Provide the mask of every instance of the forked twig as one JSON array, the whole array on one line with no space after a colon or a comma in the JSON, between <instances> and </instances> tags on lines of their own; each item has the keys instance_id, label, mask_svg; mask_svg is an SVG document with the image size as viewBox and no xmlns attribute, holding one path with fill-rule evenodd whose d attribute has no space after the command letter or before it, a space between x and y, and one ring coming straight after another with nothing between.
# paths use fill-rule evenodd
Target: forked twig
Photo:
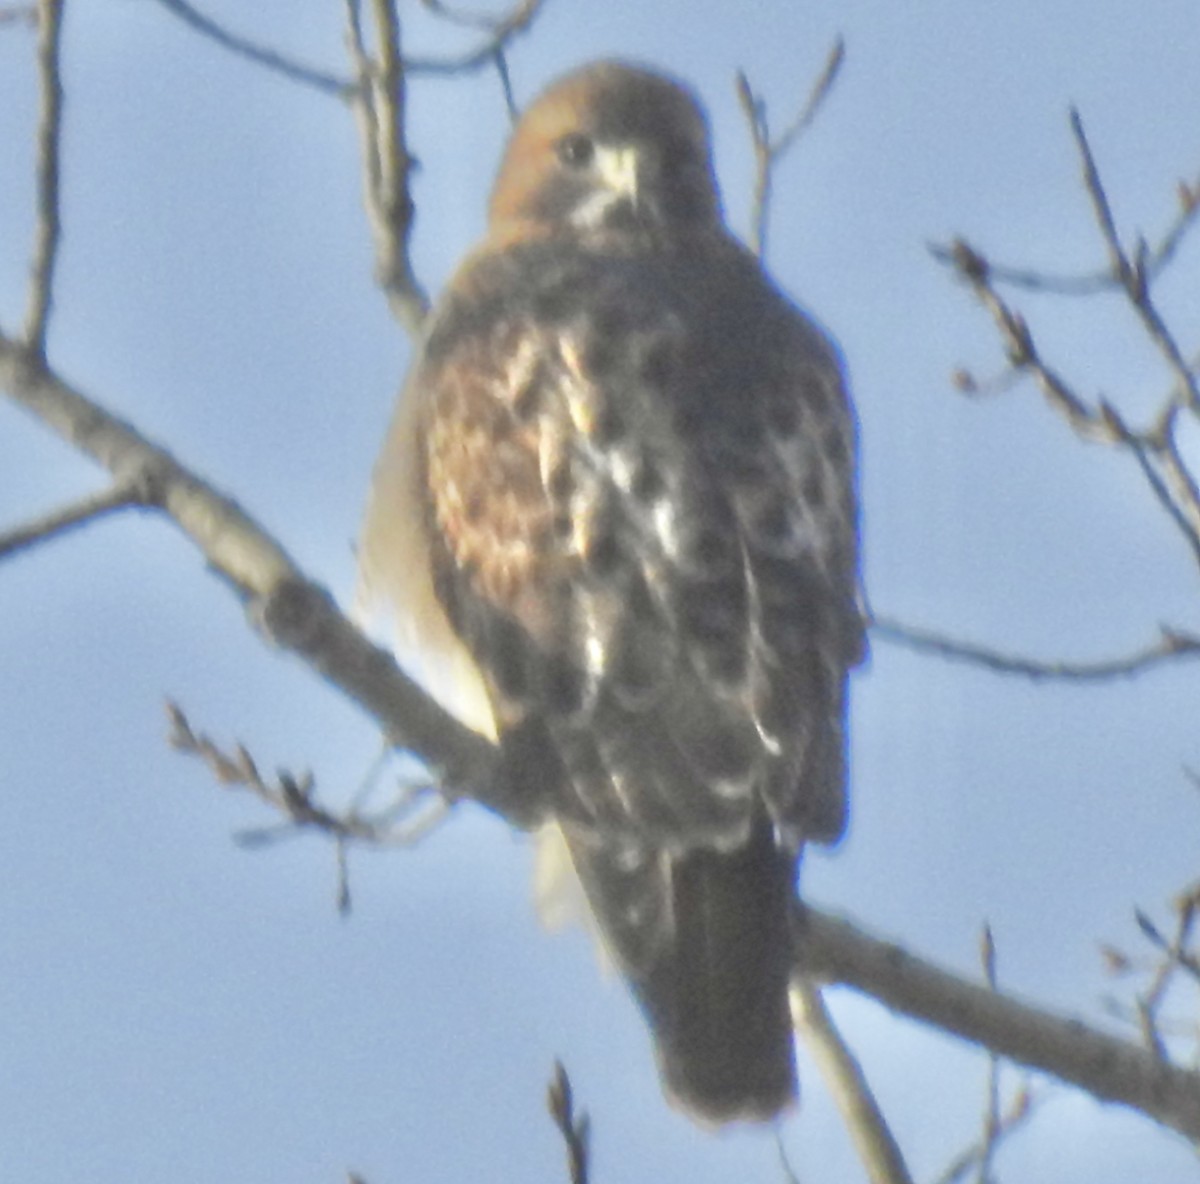
<instances>
[{"instance_id":1,"label":"forked twig","mask_svg":"<svg viewBox=\"0 0 1200 1184\"><path fill-rule=\"evenodd\" d=\"M845 57L845 45L840 35L833 44L820 74L814 83L805 102L793 120L778 137L771 137L766 103L753 89L746 74L740 70L736 77L738 97L750 131L755 160L755 175L752 206L751 248L759 258L765 258L768 215L775 167L812 123L832 89Z\"/></svg>"}]
</instances>

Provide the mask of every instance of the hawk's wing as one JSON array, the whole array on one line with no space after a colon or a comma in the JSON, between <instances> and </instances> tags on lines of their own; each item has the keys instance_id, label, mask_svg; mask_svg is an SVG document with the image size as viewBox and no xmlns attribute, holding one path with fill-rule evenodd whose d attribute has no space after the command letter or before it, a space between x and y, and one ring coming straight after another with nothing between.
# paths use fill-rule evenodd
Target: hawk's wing
<instances>
[{"instance_id":1,"label":"hawk's wing","mask_svg":"<svg viewBox=\"0 0 1200 1184\"><path fill-rule=\"evenodd\" d=\"M454 628L484 669L507 745L554 791L554 812L606 837L673 846L724 845L744 839L757 801L782 828L809 838L834 839L843 825L842 684L862 645L855 603L856 527L853 482L854 431L836 358L825 338L768 285L755 264L732 246L708 259L592 259L553 242L517 248L474 264L434 326L416 381L434 586Z\"/></svg>"},{"instance_id":2,"label":"hawk's wing","mask_svg":"<svg viewBox=\"0 0 1200 1184\"><path fill-rule=\"evenodd\" d=\"M716 238L707 253L597 258L560 241L519 245L467 264L435 319L411 389L417 423L416 486L422 494L432 587L450 625L483 671L510 775L562 822L600 927L658 1029L664 1070L684 1100L716 1117L771 1113L792 1090L787 929L796 851L804 838L836 839L844 825L843 719L846 670L859 658L862 631L855 605L856 521L853 482L854 427L835 354L824 336L770 287L755 262L731 241Z\"/></svg>"}]
</instances>

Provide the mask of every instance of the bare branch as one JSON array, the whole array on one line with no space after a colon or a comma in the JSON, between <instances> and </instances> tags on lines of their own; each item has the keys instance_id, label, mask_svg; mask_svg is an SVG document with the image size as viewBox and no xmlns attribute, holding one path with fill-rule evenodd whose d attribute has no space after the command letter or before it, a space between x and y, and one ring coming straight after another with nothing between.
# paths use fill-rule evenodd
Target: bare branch
<instances>
[{"instance_id":1,"label":"bare branch","mask_svg":"<svg viewBox=\"0 0 1200 1184\"><path fill-rule=\"evenodd\" d=\"M567 1152L569 1177L571 1184L587 1184L589 1177L589 1158L590 1122L586 1112L580 1113L576 1118L572 1086L564 1066L556 1060L554 1077L547 1090L547 1106L556 1126L563 1137Z\"/></svg>"},{"instance_id":2,"label":"bare branch","mask_svg":"<svg viewBox=\"0 0 1200 1184\"><path fill-rule=\"evenodd\" d=\"M415 211L409 185L415 162L407 150L405 123L405 73L401 63L399 21L391 0L370 0L379 57L373 60L368 51L360 14L360 0L347 0L348 37L357 77L355 111L359 127L364 167L364 199L375 248L376 278L386 295L393 314L411 335L417 332L430 305L412 267L409 249Z\"/></svg>"},{"instance_id":3,"label":"bare branch","mask_svg":"<svg viewBox=\"0 0 1200 1184\"><path fill-rule=\"evenodd\" d=\"M169 700L166 705L169 725L168 741L174 749L202 760L222 785L246 789L286 818L288 827L245 831L240 841L247 846L259 846L297 830L312 829L323 832L341 844L353 840L373 846L411 847L425 838L446 817L444 804L419 813L421 798L428 800L433 787L421 786L416 792L406 793L399 807L368 815L356 809L345 812L332 811L318 802L314 777L309 771L296 775L281 769L274 784L264 779L248 749L240 743L228 752L202 733L196 732L180 706Z\"/></svg>"},{"instance_id":4,"label":"bare branch","mask_svg":"<svg viewBox=\"0 0 1200 1184\"><path fill-rule=\"evenodd\" d=\"M1032 1069L1043 1071L1103 1099L1133 1107L1148 1117L1195 1140L1200 1138L1200 1075L1163 1062L1136 1045L1095 1030L1077 1020L1059 1017L1024 1003L1010 995L962 979L917 958L900 947L870 937L843 920L808 909L798 914L796 927L797 963L807 974L860 989L896 1011L935 1026Z\"/></svg>"},{"instance_id":5,"label":"bare branch","mask_svg":"<svg viewBox=\"0 0 1200 1184\"><path fill-rule=\"evenodd\" d=\"M0 559L5 559L18 552L49 540L61 534L118 510L147 504L147 491L142 481L135 479L113 484L106 489L4 532L0 532Z\"/></svg>"},{"instance_id":6,"label":"bare branch","mask_svg":"<svg viewBox=\"0 0 1200 1184\"><path fill-rule=\"evenodd\" d=\"M792 1005L798 1031L819 1068L872 1184L912 1184L912 1179L899 1146L889 1127L859 1063L838 1032L818 989L801 973L796 973L791 984Z\"/></svg>"},{"instance_id":7,"label":"bare branch","mask_svg":"<svg viewBox=\"0 0 1200 1184\"><path fill-rule=\"evenodd\" d=\"M136 431L46 369L18 345L0 334L0 387L65 440L106 467L119 482L136 474L154 494L154 503L205 556L209 564L246 603L249 620L269 643L291 651L373 717L395 745L412 750L429 766L450 797L470 796L496 810L517 826L534 826L533 804L523 800L498 777L495 746L450 715L399 670L391 654L371 644L337 608L328 592L305 575L273 539L230 498L224 496Z\"/></svg>"},{"instance_id":8,"label":"bare branch","mask_svg":"<svg viewBox=\"0 0 1200 1184\"><path fill-rule=\"evenodd\" d=\"M46 337L53 298L53 285L61 234L60 205L60 146L63 100L60 66L61 30L64 0L41 0L38 7L38 65L40 96L40 114L37 135L36 173L36 228L28 300L23 337L27 349L38 358L45 358Z\"/></svg>"},{"instance_id":9,"label":"bare branch","mask_svg":"<svg viewBox=\"0 0 1200 1184\"><path fill-rule=\"evenodd\" d=\"M991 261L990 268L992 279L997 283L1034 292L1068 296L1089 296L1111 292L1122 287L1121 279L1114 274L1112 266L1079 275L1057 275L1037 269L1011 266ZM1144 269L1147 279L1152 281L1169 266L1190 231L1200 220L1200 188L1181 181L1178 186L1179 198L1176 215L1155 246L1145 251ZM928 249L940 263L953 264L953 248L937 244L928 244Z\"/></svg>"},{"instance_id":10,"label":"bare branch","mask_svg":"<svg viewBox=\"0 0 1200 1184\"><path fill-rule=\"evenodd\" d=\"M202 36L232 53L293 81L331 95L345 98L353 86L346 80L335 75L295 61L273 49L230 31L211 18L201 12L186 0L158 0L159 4Z\"/></svg>"},{"instance_id":11,"label":"bare branch","mask_svg":"<svg viewBox=\"0 0 1200 1184\"><path fill-rule=\"evenodd\" d=\"M993 1142L997 1146L1022 1128L1035 1113L1036 1107L1034 1096L1025 1088L1021 1088L1004 1113L1000 1116ZM966 1178L967 1174L981 1163L986 1149L982 1141L968 1148L953 1160L932 1184L957 1184Z\"/></svg>"},{"instance_id":12,"label":"bare branch","mask_svg":"<svg viewBox=\"0 0 1200 1184\"><path fill-rule=\"evenodd\" d=\"M1200 983L1200 960L1192 947L1193 933L1200 908L1200 884L1181 895L1176 903L1174 931L1169 937L1162 933L1146 913L1135 910L1135 918L1143 934L1159 952L1159 957L1147 988L1137 997L1136 1008L1138 1022L1146 1045L1159 1059L1166 1060L1168 1056L1161 1029L1161 1016L1169 990L1180 972Z\"/></svg>"},{"instance_id":13,"label":"bare branch","mask_svg":"<svg viewBox=\"0 0 1200 1184\"><path fill-rule=\"evenodd\" d=\"M770 133L766 102L755 93L746 74L739 70L736 76L737 94L750 132L755 161L755 175L752 204L751 250L760 258L765 258L767 227L774 168L812 123L830 92L844 61L845 47L840 35L831 48L821 73L813 85L803 106L781 135L773 139Z\"/></svg>"},{"instance_id":14,"label":"bare branch","mask_svg":"<svg viewBox=\"0 0 1200 1184\"><path fill-rule=\"evenodd\" d=\"M984 256L963 239L957 239L939 255L950 263L991 315L1002 337L1009 365L1015 370L1028 372L1034 375L1052 407L1060 413L1080 436L1090 441L1117 442L1114 433L1098 414L1080 399L1063 379L1044 362L1037 348L1031 332L1023 317L1009 306L992 283L992 266Z\"/></svg>"},{"instance_id":15,"label":"bare branch","mask_svg":"<svg viewBox=\"0 0 1200 1184\"><path fill-rule=\"evenodd\" d=\"M489 30L489 35L483 43L459 56L441 59L421 58L405 58L404 67L410 74L433 75L454 75L472 72L496 63L512 40L529 29L539 14L545 0L520 0L508 14L498 18L482 17L474 18L476 26ZM451 19L450 11L445 5L434 3L426 6L447 19ZM460 15L455 18L460 24L472 18L464 18Z\"/></svg>"},{"instance_id":16,"label":"bare branch","mask_svg":"<svg viewBox=\"0 0 1200 1184\"><path fill-rule=\"evenodd\" d=\"M1200 413L1200 385L1152 299L1150 280L1150 251L1145 242L1140 240L1131 257L1122 245L1108 198L1078 110L1073 107L1070 112L1071 129L1082 161L1085 186L1092 203L1094 214L1109 253L1112 272L1126 293L1130 302L1140 317L1148 335L1158 348L1174 373L1178 384L1177 398L1188 405L1194 412Z\"/></svg>"},{"instance_id":17,"label":"bare branch","mask_svg":"<svg viewBox=\"0 0 1200 1184\"><path fill-rule=\"evenodd\" d=\"M157 0L160 5L202 36L237 56L269 70L291 81L340 98L352 96L355 83L339 75L298 62L274 49L232 31L202 12L187 0ZM407 59L403 66L408 73L435 76L468 73L486 67L511 40L531 25L544 0L522 0L509 15L501 18L479 18L478 26L488 30L489 36L482 44L456 57ZM449 12L438 13L449 20Z\"/></svg>"},{"instance_id":18,"label":"bare branch","mask_svg":"<svg viewBox=\"0 0 1200 1184\"><path fill-rule=\"evenodd\" d=\"M982 1136L979 1145L977 1184L991 1184L992 1168L1000 1126L1000 1059L994 1051L989 1051ZM985 924L981 937L981 961L985 981L990 990L997 991L996 951L994 937L989 925Z\"/></svg>"},{"instance_id":19,"label":"bare branch","mask_svg":"<svg viewBox=\"0 0 1200 1184\"><path fill-rule=\"evenodd\" d=\"M1113 422L1121 425L1126 445L1132 453L1151 491L1182 536L1192 552L1195 561L1200 567L1200 494L1178 449L1176 438L1176 428L1179 406L1172 401L1159 426L1142 438L1128 430L1115 411L1110 411Z\"/></svg>"},{"instance_id":20,"label":"bare branch","mask_svg":"<svg viewBox=\"0 0 1200 1184\"><path fill-rule=\"evenodd\" d=\"M903 645L913 650L971 663L999 673L1020 675L1034 680L1097 681L1133 676L1178 659L1200 656L1200 638L1163 627L1158 640L1135 652L1124 656L1085 662L1034 659L947 637L940 633L905 624L892 618L874 615L870 623L871 631L881 639Z\"/></svg>"},{"instance_id":21,"label":"bare branch","mask_svg":"<svg viewBox=\"0 0 1200 1184\"><path fill-rule=\"evenodd\" d=\"M1115 407L1104 401L1090 407L1045 360L1025 319L1006 302L995 287L991 262L966 242L958 239L944 255L990 313L1004 343L1011 369L1033 375L1048 402L1083 440L1124 448L1132 453L1157 500L1165 507L1200 565L1200 493L1181 456L1175 441L1175 416L1180 404L1177 396L1168 401L1155 426L1139 433L1129 427ZM1134 289L1145 282L1136 278L1130 281Z\"/></svg>"}]
</instances>

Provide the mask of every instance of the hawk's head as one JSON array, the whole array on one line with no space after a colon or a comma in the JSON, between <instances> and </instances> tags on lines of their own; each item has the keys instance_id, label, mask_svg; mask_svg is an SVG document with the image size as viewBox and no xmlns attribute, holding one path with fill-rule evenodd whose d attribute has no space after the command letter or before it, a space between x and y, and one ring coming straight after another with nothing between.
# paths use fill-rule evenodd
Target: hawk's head
<instances>
[{"instance_id":1,"label":"hawk's head","mask_svg":"<svg viewBox=\"0 0 1200 1184\"><path fill-rule=\"evenodd\" d=\"M585 67L550 86L524 113L509 142L491 200L492 229L524 223L543 231L590 231L641 227L661 231L694 229L721 224L719 199L712 167L707 124L698 102L686 88L657 74L617 62L604 62Z\"/></svg>"}]
</instances>

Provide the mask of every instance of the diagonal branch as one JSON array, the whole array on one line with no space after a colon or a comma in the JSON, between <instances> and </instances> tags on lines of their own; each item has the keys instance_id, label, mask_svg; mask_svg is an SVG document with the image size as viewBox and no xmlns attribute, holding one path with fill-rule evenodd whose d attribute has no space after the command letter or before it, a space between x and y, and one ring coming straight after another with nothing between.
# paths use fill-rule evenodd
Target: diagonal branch
<instances>
[{"instance_id":1,"label":"diagonal branch","mask_svg":"<svg viewBox=\"0 0 1200 1184\"><path fill-rule=\"evenodd\" d=\"M1121 242L1109 200L1078 110L1073 107L1070 112L1071 129L1082 161L1085 186L1093 207L1093 211L1109 254L1112 274L1124 290L1142 322L1147 333L1174 372L1178 386L1177 399L1200 414L1200 385L1152 298L1150 279L1151 254L1146 243L1140 240L1131 258Z\"/></svg>"},{"instance_id":2,"label":"diagonal branch","mask_svg":"<svg viewBox=\"0 0 1200 1184\"><path fill-rule=\"evenodd\" d=\"M920 959L896 945L869 936L843 920L808 908L798 915L795 930L798 965L815 978L850 986L874 997L890 1009L932 1025L1028 1067L1052 1075L1103 1100L1124 1104L1193 1140L1200 1139L1200 1074L1164 1062L1139 1046L1023 1002L1006 993L963 979Z\"/></svg>"},{"instance_id":3,"label":"diagonal branch","mask_svg":"<svg viewBox=\"0 0 1200 1184\"><path fill-rule=\"evenodd\" d=\"M827 1089L833 1098L872 1184L912 1184L912 1178L899 1147L858 1062L836 1028L817 987L801 974L793 976L791 998L798 1031L821 1071Z\"/></svg>"},{"instance_id":4,"label":"diagonal branch","mask_svg":"<svg viewBox=\"0 0 1200 1184\"><path fill-rule=\"evenodd\" d=\"M118 510L146 504L146 491L137 480L112 483L108 488L4 532L0 532L0 560L90 522Z\"/></svg>"},{"instance_id":5,"label":"diagonal branch","mask_svg":"<svg viewBox=\"0 0 1200 1184\"><path fill-rule=\"evenodd\" d=\"M411 749L428 764L451 798L468 795L492 807L517 826L533 825L528 804L517 799L497 777L494 746L452 717L401 672L390 654L371 644L337 608L328 592L302 572L278 543L240 507L141 434L45 368L18 345L0 334L0 388L74 447L106 467L118 483L135 482L145 491L146 504L160 510L196 547L245 604L250 621L267 642L291 651L373 717L395 745Z\"/></svg>"},{"instance_id":6,"label":"diagonal branch","mask_svg":"<svg viewBox=\"0 0 1200 1184\"><path fill-rule=\"evenodd\" d=\"M1060 414L1076 434L1085 441L1123 448L1132 454L1157 500L1164 506L1200 564L1200 493L1181 455L1175 439L1175 415L1182 404L1178 393L1168 400L1154 427L1138 433L1128 426L1116 408L1106 401L1090 406L1045 359L1026 320L999 294L990 261L961 238L938 255L948 261L991 315L1002 340L1012 372L1032 374L1051 408Z\"/></svg>"}]
</instances>

